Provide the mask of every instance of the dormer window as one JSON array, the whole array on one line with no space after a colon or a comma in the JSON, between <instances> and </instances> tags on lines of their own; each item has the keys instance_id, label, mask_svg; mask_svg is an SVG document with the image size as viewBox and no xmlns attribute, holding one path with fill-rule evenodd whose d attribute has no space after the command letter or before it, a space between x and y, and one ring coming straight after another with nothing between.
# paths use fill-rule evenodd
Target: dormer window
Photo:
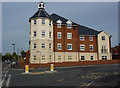
<instances>
[{"instance_id":1,"label":"dormer window","mask_svg":"<svg viewBox=\"0 0 120 88\"><path fill-rule=\"evenodd\" d=\"M66 23L67 23L67 28L70 29L72 28L72 23L69 19Z\"/></svg>"},{"instance_id":2,"label":"dormer window","mask_svg":"<svg viewBox=\"0 0 120 88\"><path fill-rule=\"evenodd\" d=\"M42 19L42 24L45 24L45 19Z\"/></svg>"},{"instance_id":3,"label":"dormer window","mask_svg":"<svg viewBox=\"0 0 120 88\"><path fill-rule=\"evenodd\" d=\"M61 28L61 24L62 22L63 21L59 20L57 22L57 28Z\"/></svg>"}]
</instances>

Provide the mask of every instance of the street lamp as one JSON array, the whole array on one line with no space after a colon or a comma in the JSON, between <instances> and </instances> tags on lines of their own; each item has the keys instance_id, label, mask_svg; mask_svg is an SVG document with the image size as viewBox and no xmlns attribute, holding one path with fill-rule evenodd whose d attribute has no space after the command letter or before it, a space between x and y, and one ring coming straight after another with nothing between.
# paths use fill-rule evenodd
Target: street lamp
<instances>
[{"instance_id":1,"label":"street lamp","mask_svg":"<svg viewBox=\"0 0 120 88\"><path fill-rule=\"evenodd\" d=\"M13 54L15 51L15 43L11 44L13 45Z\"/></svg>"},{"instance_id":2,"label":"street lamp","mask_svg":"<svg viewBox=\"0 0 120 88\"><path fill-rule=\"evenodd\" d=\"M39 67L41 67L41 63L40 65L41 62L40 57L39 60ZM40 53L39 57L41 56L41 53L40 51L37 51L37 53Z\"/></svg>"}]
</instances>

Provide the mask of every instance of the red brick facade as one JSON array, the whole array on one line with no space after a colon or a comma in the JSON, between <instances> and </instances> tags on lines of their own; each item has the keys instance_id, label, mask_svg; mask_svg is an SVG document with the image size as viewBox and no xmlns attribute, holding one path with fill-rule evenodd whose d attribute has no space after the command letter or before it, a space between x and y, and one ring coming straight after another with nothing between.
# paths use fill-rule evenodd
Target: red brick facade
<instances>
[{"instance_id":1,"label":"red brick facade","mask_svg":"<svg viewBox=\"0 0 120 88\"><path fill-rule=\"evenodd\" d=\"M61 25L61 28L57 28L57 25L54 25L53 28L53 47L54 47L53 51L56 52L78 52L78 44L77 46L78 42L78 28L76 25L76 29L73 29L73 25L71 29L67 29L66 25ZM57 43L61 43L62 45L62 46L61 50L57 50ZM72 50L67 50L67 45L68 43L72 44ZM67 39L67 33L72 33L72 39ZM57 32L61 32L61 39L58 39L57 36Z\"/></svg>"}]
</instances>

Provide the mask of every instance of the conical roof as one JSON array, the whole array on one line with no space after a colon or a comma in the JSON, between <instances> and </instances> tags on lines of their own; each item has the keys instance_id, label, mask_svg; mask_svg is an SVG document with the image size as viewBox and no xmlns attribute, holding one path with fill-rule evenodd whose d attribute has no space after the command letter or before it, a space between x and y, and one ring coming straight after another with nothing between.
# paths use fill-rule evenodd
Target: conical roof
<instances>
[{"instance_id":1,"label":"conical roof","mask_svg":"<svg viewBox=\"0 0 120 88\"><path fill-rule=\"evenodd\" d=\"M52 17L46 12L44 8L42 8L38 9L38 10L31 18L30 16L29 23L31 19L34 18L43 17L52 19Z\"/></svg>"}]
</instances>

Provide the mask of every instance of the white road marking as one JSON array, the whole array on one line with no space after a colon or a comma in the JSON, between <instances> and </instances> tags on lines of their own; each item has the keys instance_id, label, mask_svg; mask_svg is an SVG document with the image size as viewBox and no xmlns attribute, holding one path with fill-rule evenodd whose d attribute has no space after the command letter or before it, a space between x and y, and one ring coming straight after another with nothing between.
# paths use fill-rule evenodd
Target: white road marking
<instances>
[{"instance_id":1,"label":"white road marking","mask_svg":"<svg viewBox=\"0 0 120 88\"><path fill-rule=\"evenodd\" d=\"M6 77L9 70L10 69L8 69L5 74L3 80L2 79L1 84L3 84L3 82L4 82Z\"/></svg>"},{"instance_id":2,"label":"white road marking","mask_svg":"<svg viewBox=\"0 0 120 88\"><path fill-rule=\"evenodd\" d=\"M6 87L9 87L11 75L9 75L6 83Z\"/></svg>"},{"instance_id":3,"label":"white road marking","mask_svg":"<svg viewBox=\"0 0 120 88\"><path fill-rule=\"evenodd\" d=\"M94 81L92 82L90 82L85 88L89 87Z\"/></svg>"}]
</instances>

